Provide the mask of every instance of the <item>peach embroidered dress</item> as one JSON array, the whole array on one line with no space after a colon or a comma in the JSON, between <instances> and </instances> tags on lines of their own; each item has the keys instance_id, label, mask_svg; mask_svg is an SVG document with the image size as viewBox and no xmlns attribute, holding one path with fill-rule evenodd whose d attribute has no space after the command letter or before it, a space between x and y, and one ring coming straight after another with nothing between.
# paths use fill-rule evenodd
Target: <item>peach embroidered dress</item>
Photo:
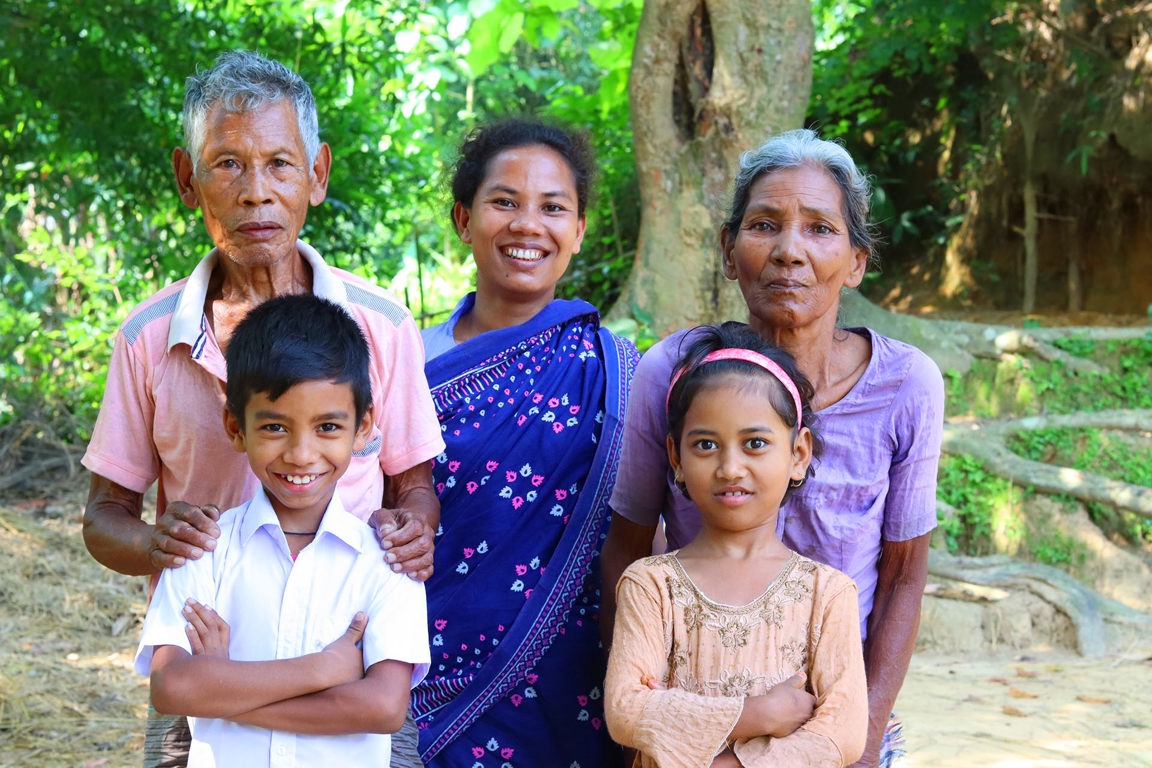
<instances>
[{"instance_id":1,"label":"peach embroidered dress","mask_svg":"<svg viewBox=\"0 0 1152 768\"><path fill-rule=\"evenodd\" d=\"M742 712L744 697L762 694L802 670L817 701L813 718L786 738L759 737L730 744L745 768L774 767L843 766L856 760L864 749L867 720L867 699L855 584L840 572L794 553L779 574L760 596L742 607L713 602L697 588L673 552L639 560L627 569L617 587L618 608L606 684L606 720L616 741L639 750L634 765L644 768L706 768L729 743L727 738ZM664 687L655 691L646 684L651 679Z\"/></svg>"}]
</instances>

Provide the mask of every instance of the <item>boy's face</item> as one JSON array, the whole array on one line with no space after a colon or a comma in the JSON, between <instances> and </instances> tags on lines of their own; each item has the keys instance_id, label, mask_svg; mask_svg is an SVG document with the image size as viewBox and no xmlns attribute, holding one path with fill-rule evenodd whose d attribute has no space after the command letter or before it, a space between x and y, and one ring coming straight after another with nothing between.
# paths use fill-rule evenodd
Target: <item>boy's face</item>
<instances>
[{"instance_id":1,"label":"boy's face","mask_svg":"<svg viewBox=\"0 0 1152 768\"><path fill-rule=\"evenodd\" d=\"M296 524L318 524L338 481L349 465L352 453L363 448L370 434L372 422L370 409L357 424L351 385L322 381L306 381L291 387L273 402L266 393L253 393L246 407L243 426L229 410L224 413L225 427L237 450L246 452L253 471L262 484L284 527Z\"/></svg>"}]
</instances>

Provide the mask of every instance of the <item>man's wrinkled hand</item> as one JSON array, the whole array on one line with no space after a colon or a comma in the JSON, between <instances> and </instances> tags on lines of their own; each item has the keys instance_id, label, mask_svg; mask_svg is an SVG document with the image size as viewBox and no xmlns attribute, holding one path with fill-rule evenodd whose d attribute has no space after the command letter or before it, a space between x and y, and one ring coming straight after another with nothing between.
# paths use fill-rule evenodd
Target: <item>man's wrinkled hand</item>
<instances>
[{"instance_id":1,"label":"man's wrinkled hand","mask_svg":"<svg viewBox=\"0 0 1152 768\"><path fill-rule=\"evenodd\" d=\"M377 533L385 559L394 572L403 573L418 582L426 581L433 573L433 555L435 531L428 526L418 517L409 513L404 509L379 509L373 515L371 521Z\"/></svg>"},{"instance_id":2,"label":"man's wrinkled hand","mask_svg":"<svg viewBox=\"0 0 1152 768\"><path fill-rule=\"evenodd\" d=\"M220 531L216 523L221 511L214 505L197 506L176 500L168 505L164 514L158 517L152 533L150 561L158 569L180 567L190 560L196 560L215 548Z\"/></svg>"}]
</instances>

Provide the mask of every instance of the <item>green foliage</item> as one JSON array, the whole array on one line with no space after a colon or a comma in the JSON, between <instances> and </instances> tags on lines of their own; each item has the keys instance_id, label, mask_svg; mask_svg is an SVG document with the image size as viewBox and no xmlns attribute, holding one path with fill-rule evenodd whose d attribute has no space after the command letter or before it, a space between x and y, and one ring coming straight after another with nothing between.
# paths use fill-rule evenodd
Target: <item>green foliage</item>
<instances>
[{"instance_id":1,"label":"green foliage","mask_svg":"<svg viewBox=\"0 0 1152 768\"><path fill-rule=\"evenodd\" d=\"M940 467L938 498L956 509L958 513L953 518L939 520L949 551L980 555L1017 546L1023 537L1023 530L1017 512L1024 493L1009 481L990 471L971 456L943 456Z\"/></svg>"},{"instance_id":2,"label":"green foliage","mask_svg":"<svg viewBox=\"0 0 1152 768\"><path fill-rule=\"evenodd\" d=\"M1085 562L1085 553L1081 544L1070 536L1058 533L1054 533L1037 538L1031 545L1031 552L1035 561L1056 567L1069 568L1081 565Z\"/></svg>"},{"instance_id":3,"label":"green foliage","mask_svg":"<svg viewBox=\"0 0 1152 768\"><path fill-rule=\"evenodd\" d=\"M1055 465L1069 467L1141 486L1152 487L1152 447L1143 447L1120 433L1112 433L1091 429L1065 429L1051 428L1025 431L1015 436L1009 445L1012 450L1025 458ZM1152 541L1152 520L1131 514L1121 514L1116 510L1097 503L1089 506L1090 515L1107 530L1113 530L1133 541Z\"/></svg>"},{"instance_id":4,"label":"green foliage","mask_svg":"<svg viewBox=\"0 0 1152 768\"><path fill-rule=\"evenodd\" d=\"M179 115L185 76L226 50L243 46L287 63L311 84L319 105L321 136L333 149L333 171L325 204L311 211L304 234L331 262L397 289L420 318L437 322L470 285L471 259L452 231L443 173L465 133L480 121L515 113L545 114L589 131L604 167L589 216L588 238L561 291L608 306L628 273L638 224L625 86L640 5L639 0L599 0L579 5L573 0L438 2L402 0L392 3L236 0L215 4L169 0L77 0L69 3L17 0L5 9L0 41L0 173L5 180L0 247L5 305L1 313L0 426L35 409L62 414L56 431L82 440L99 401L112 333L132 305L187 271L210 246L196 212L184 208L174 193L168 157L181 140Z\"/></svg>"},{"instance_id":5,"label":"green foliage","mask_svg":"<svg viewBox=\"0 0 1152 768\"><path fill-rule=\"evenodd\" d=\"M1101 373L1077 373L1060 363L1013 357L997 362L980 360L963 376L953 372L945 376L948 417L1009 418L1110 409L1152 409L1152 335L1133 341L1098 342L1080 338L1067 338L1054 342L1061 350L1098 362L1105 370ZM967 456L943 459L939 479L939 497L961 511L957 518L940 521L950 549L974 554L989 551L1011 551L1015 545L1040 562L1071 567L1081 564L1086 556L1067 535L1046 529L997 539L997 519L1002 527L1010 485ZM1023 457L1063 467L1069 467L1152 488L1152 450L1145 441L1123 434L1087 429L1040 429L1021 432L1010 441L1009 448ZM1089 504L1086 511L1102 529L1135 542L1152 543L1152 521L1105 505Z\"/></svg>"},{"instance_id":6,"label":"green foliage","mask_svg":"<svg viewBox=\"0 0 1152 768\"><path fill-rule=\"evenodd\" d=\"M1089 340L1071 338L1058 341L1055 345L1068 352L1091 359L1105 367L1104 373L1075 372L1061 363L1015 357L999 361L978 360L964 377L950 375L947 381L947 413L951 416L974 416L980 418L1070 413L1075 411L1132 408L1152 408L1152 336L1133 341L1097 343Z\"/></svg>"}]
</instances>

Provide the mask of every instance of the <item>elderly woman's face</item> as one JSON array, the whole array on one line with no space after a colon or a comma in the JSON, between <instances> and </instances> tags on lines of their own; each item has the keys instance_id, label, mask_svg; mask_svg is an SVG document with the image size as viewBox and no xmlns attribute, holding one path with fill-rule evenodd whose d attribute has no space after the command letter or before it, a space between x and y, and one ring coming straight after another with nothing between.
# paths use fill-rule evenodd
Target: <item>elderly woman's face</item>
<instances>
[{"instance_id":1,"label":"elderly woman's face","mask_svg":"<svg viewBox=\"0 0 1152 768\"><path fill-rule=\"evenodd\" d=\"M830 331L834 327L841 288L858 286L866 270L867 254L850 243L841 190L831 176L821 168L806 166L781 170L762 176L751 185L748 204L738 229L722 233L723 261L725 276L738 281L750 314L750 324L759 329L800 329L826 322Z\"/></svg>"}]
</instances>

